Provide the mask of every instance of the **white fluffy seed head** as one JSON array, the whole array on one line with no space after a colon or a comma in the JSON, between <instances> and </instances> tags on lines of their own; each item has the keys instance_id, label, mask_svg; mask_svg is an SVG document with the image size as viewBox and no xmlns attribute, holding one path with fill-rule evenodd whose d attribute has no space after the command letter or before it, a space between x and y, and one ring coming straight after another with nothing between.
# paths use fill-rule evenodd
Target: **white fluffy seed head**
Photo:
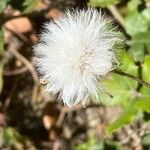
<instances>
[{"instance_id":1,"label":"white fluffy seed head","mask_svg":"<svg viewBox=\"0 0 150 150\"><path fill-rule=\"evenodd\" d=\"M120 41L118 32L111 28L111 21L106 20L101 14L101 13L94 9L90 9L86 10L79 10L67 11L59 17L59 19L53 21L45 24L43 32L40 37L40 42L34 47L36 64L38 70L42 76L42 79L48 81L46 87L46 91L50 92L54 94L59 94L64 103L68 105L68 106L72 106L82 101L83 103L91 95L97 96L99 87L99 79L105 75L112 70L113 65L116 61L114 50L114 46L116 42Z\"/></svg>"}]
</instances>

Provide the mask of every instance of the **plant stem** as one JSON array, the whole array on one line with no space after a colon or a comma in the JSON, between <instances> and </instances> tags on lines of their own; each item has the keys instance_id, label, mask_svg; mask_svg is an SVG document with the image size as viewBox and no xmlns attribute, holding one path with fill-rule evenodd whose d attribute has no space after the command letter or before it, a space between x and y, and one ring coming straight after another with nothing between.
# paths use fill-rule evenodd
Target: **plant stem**
<instances>
[{"instance_id":1,"label":"plant stem","mask_svg":"<svg viewBox=\"0 0 150 150\"><path fill-rule=\"evenodd\" d=\"M112 7L108 7L109 10L117 21L119 22L122 27L124 27L124 18L123 17L115 6L110 6Z\"/></svg>"},{"instance_id":2,"label":"plant stem","mask_svg":"<svg viewBox=\"0 0 150 150\"><path fill-rule=\"evenodd\" d=\"M136 81L145 86L150 88L150 83L146 82L143 80L135 76L124 72L120 70L114 70L113 72L120 75L125 76Z\"/></svg>"}]
</instances>

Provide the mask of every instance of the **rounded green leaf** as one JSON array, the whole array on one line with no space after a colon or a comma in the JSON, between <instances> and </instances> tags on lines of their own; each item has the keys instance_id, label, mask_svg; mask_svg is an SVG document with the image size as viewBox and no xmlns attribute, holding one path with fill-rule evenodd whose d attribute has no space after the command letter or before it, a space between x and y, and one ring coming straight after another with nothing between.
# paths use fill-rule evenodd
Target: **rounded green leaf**
<instances>
[{"instance_id":1,"label":"rounded green leaf","mask_svg":"<svg viewBox=\"0 0 150 150\"><path fill-rule=\"evenodd\" d=\"M127 16L125 19L125 29L128 34L132 36L136 34L141 32L145 32L148 31L149 27L149 25L145 16L136 11L137 12L132 13L128 15Z\"/></svg>"}]
</instances>

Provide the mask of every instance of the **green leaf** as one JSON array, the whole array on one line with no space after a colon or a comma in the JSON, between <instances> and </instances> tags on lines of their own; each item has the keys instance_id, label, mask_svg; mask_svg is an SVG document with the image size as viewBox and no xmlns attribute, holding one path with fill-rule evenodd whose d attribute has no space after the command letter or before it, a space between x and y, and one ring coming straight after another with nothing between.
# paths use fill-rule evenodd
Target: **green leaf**
<instances>
[{"instance_id":1,"label":"green leaf","mask_svg":"<svg viewBox=\"0 0 150 150\"><path fill-rule=\"evenodd\" d=\"M149 53L150 55L150 30L149 32L139 33L133 36L132 41L133 39L133 43L129 49L129 53L133 56L134 60L137 61L143 62L145 55L145 53Z\"/></svg>"},{"instance_id":2,"label":"green leaf","mask_svg":"<svg viewBox=\"0 0 150 150\"><path fill-rule=\"evenodd\" d=\"M150 113L150 88L148 88L144 86L144 88L143 86L141 90L140 91L140 95L137 101L136 105L143 111Z\"/></svg>"},{"instance_id":3,"label":"green leaf","mask_svg":"<svg viewBox=\"0 0 150 150\"><path fill-rule=\"evenodd\" d=\"M133 59L128 53L124 51L123 53L122 51L122 54L120 58L120 60L122 64L120 68L124 71L133 75L137 76L137 70L138 68L135 64Z\"/></svg>"},{"instance_id":4,"label":"green leaf","mask_svg":"<svg viewBox=\"0 0 150 150\"><path fill-rule=\"evenodd\" d=\"M135 62L143 62L145 54L144 53L144 47L145 49L144 44L140 43L133 43L129 49L129 53L131 54L134 59Z\"/></svg>"},{"instance_id":5,"label":"green leaf","mask_svg":"<svg viewBox=\"0 0 150 150\"><path fill-rule=\"evenodd\" d=\"M135 90L137 86L137 82L126 77L120 76L122 75L112 74L114 75L110 75L108 78L101 81L100 82L101 87L102 87L99 92L99 100L102 104L106 105L111 106L118 104L122 104L126 101L130 99L135 96ZM122 52L122 54L120 57L122 64L121 69L126 72L134 75L137 76L137 66L135 66L135 65L132 58L125 52ZM112 99L109 95L110 94L114 97ZM107 94L108 92L109 94Z\"/></svg>"},{"instance_id":6,"label":"green leaf","mask_svg":"<svg viewBox=\"0 0 150 150\"><path fill-rule=\"evenodd\" d=\"M142 140L142 145L149 145L150 143L150 134L147 135L146 134Z\"/></svg>"},{"instance_id":7,"label":"green leaf","mask_svg":"<svg viewBox=\"0 0 150 150\"><path fill-rule=\"evenodd\" d=\"M149 25L146 17L142 14L136 11L137 12L131 13L130 14L126 16L125 21L125 29L128 34L132 36L138 33L145 32L147 32L149 28Z\"/></svg>"},{"instance_id":8,"label":"green leaf","mask_svg":"<svg viewBox=\"0 0 150 150\"><path fill-rule=\"evenodd\" d=\"M128 3L128 7L129 11L134 12L132 11L136 11L138 7L142 2L141 0L130 0Z\"/></svg>"},{"instance_id":9,"label":"green leaf","mask_svg":"<svg viewBox=\"0 0 150 150\"><path fill-rule=\"evenodd\" d=\"M139 111L138 110L137 106L134 104L136 104L136 100L131 100L126 107L120 116L116 121L111 124L107 126L107 133L109 134L113 132L127 124L131 123L136 117Z\"/></svg>"},{"instance_id":10,"label":"green leaf","mask_svg":"<svg viewBox=\"0 0 150 150\"><path fill-rule=\"evenodd\" d=\"M112 150L110 149L117 150L123 150L120 144L116 142L112 141L107 141L109 140L104 141L102 140L99 142L97 142L95 138L90 138L84 143L80 144L76 146L75 150Z\"/></svg>"},{"instance_id":11,"label":"green leaf","mask_svg":"<svg viewBox=\"0 0 150 150\"><path fill-rule=\"evenodd\" d=\"M136 44L141 44L145 47L141 50L144 51L145 51L145 52L150 54L150 31L148 31L144 33L139 33L134 36L133 37L133 43Z\"/></svg>"},{"instance_id":12,"label":"green leaf","mask_svg":"<svg viewBox=\"0 0 150 150\"><path fill-rule=\"evenodd\" d=\"M132 36L132 43L133 43L129 49L129 53L133 56L134 60L134 61L138 61L143 62L145 54L149 53L150 55L150 30L149 32L150 24L150 9L148 8L146 9L145 9L140 13L136 11L135 12L128 15L125 20L125 28L127 33ZM134 28L133 26L134 23Z\"/></svg>"},{"instance_id":13,"label":"green leaf","mask_svg":"<svg viewBox=\"0 0 150 150\"><path fill-rule=\"evenodd\" d=\"M25 0L25 3L24 1L23 5L25 8L24 13L28 13L34 10L34 9L38 4L40 0Z\"/></svg>"},{"instance_id":14,"label":"green leaf","mask_svg":"<svg viewBox=\"0 0 150 150\"><path fill-rule=\"evenodd\" d=\"M146 18L149 23L150 23L150 8L147 8L143 10L142 13L145 18Z\"/></svg>"},{"instance_id":15,"label":"green leaf","mask_svg":"<svg viewBox=\"0 0 150 150\"><path fill-rule=\"evenodd\" d=\"M144 80L150 83L150 55L148 55L147 57L146 55L144 62L142 66L142 72L143 80Z\"/></svg>"},{"instance_id":16,"label":"green leaf","mask_svg":"<svg viewBox=\"0 0 150 150\"><path fill-rule=\"evenodd\" d=\"M102 88L99 92L99 101L103 104L108 106L112 106L118 104L123 104L127 102L125 101L128 101L134 97L136 86L137 88L137 83L133 80L127 78L116 74L113 74L106 80L100 82L102 87ZM112 99L106 92L112 95L113 97ZM105 91L103 90L104 88L105 90Z\"/></svg>"},{"instance_id":17,"label":"green leaf","mask_svg":"<svg viewBox=\"0 0 150 150\"><path fill-rule=\"evenodd\" d=\"M2 13L6 7L7 3L11 0L0 0L0 13Z\"/></svg>"},{"instance_id":18,"label":"green leaf","mask_svg":"<svg viewBox=\"0 0 150 150\"><path fill-rule=\"evenodd\" d=\"M95 138L91 137L86 141L86 142L77 146L76 146L75 150L97 150L103 150L104 149L103 144L104 143L100 143L99 147L98 147L100 149L96 149L98 148L96 147L94 147L94 146L97 145L96 140ZM94 149L93 148L93 147L94 148Z\"/></svg>"},{"instance_id":19,"label":"green leaf","mask_svg":"<svg viewBox=\"0 0 150 150\"><path fill-rule=\"evenodd\" d=\"M3 136L6 143L10 144L14 144L19 142L23 142L24 140L24 139L17 130L11 127L5 127L3 130Z\"/></svg>"},{"instance_id":20,"label":"green leaf","mask_svg":"<svg viewBox=\"0 0 150 150\"><path fill-rule=\"evenodd\" d=\"M120 0L90 0L89 3L89 5L97 7L109 7L109 6L117 4Z\"/></svg>"}]
</instances>

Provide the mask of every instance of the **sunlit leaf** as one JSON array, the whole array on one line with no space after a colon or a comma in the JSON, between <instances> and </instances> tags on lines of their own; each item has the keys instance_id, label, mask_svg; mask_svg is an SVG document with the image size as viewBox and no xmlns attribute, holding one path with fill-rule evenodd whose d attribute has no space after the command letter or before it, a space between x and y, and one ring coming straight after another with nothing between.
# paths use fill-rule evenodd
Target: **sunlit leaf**
<instances>
[{"instance_id":1,"label":"sunlit leaf","mask_svg":"<svg viewBox=\"0 0 150 150\"><path fill-rule=\"evenodd\" d=\"M142 66L142 75L144 80L150 83L150 55L146 56L145 55L145 59L144 62Z\"/></svg>"},{"instance_id":2,"label":"sunlit leaf","mask_svg":"<svg viewBox=\"0 0 150 150\"><path fill-rule=\"evenodd\" d=\"M138 7L142 2L141 0L130 0L128 3L128 7L129 11L134 12L132 11L136 11Z\"/></svg>"},{"instance_id":3,"label":"sunlit leaf","mask_svg":"<svg viewBox=\"0 0 150 150\"><path fill-rule=\"evenodd\" d=\"M139 112L137 107L136 104L136 100L132 100L128 102L128 104L118 119L114 122L107 126L107 132L108 134L113 132L127 124L131 123L137 116L138 112Z\"/></svg>"},{"instance_id":4,"label":"sunlit leaf","mask_svg":"<svg viewBox=\"0 0 150 150\"><path fill-rule=\"evenodd\" d=\"M110 106L118 104L122 104L131 99L132 99L133 96L134 98L135 91L137 84L134 80L129 79L125 77L123 77L119 75L114 74L112 75L106 80L102 81L102 88L104 89L100 90L99 95L99 99L101 103L105 105ZM110 94L114 97L113 98L108 95ZM105 91L102 90L105 89ZM107 94L108 92L109 94Z\"/></svg>"},{"instance_id":5,"label":"sunlit leaf","mask_svg":"<svg viewBox=\"0 0 150 150\"><path fill-rule=\"evenodd\" d=\"M145 15L145 17L147 20L147 22L148 20L150 24L150 8L147 8L143 10L142 13L144 17Z\"/></svg>"},{"instance_id":6,"label":"sunlit leaf","mask_svg":"<svg viewBox=\"0 0 150 150\"><path fill-rule=\"evenodd\" d=\"M25 3L24 1L23 5L25 8L24 12L27 13L33 11L33 10L38 4L40 0L25 0Z\"/></svg>"},{"instance_id":7,"label":"sunlit leaf","mask_svg":"<svg viewBox=\"0 0 150 150\"><path fill-rule=\"evenodd\" d=\"M148 22L145 16L140 13L138 13L137 11L133 13L130 13L130 14L126 16L125 21L125 29L128 34L132 36L138 33L144 32L148 31L149 27L149 26Z\"/></svg>"},{"instance_id":8,"label":"sunlit leaf","mask_svg":"<svg viewBox=\"0 0 150 150\"><path fill-rule=\"evenodd\" d=\"M102 87L99 92L99 101L105 105L109 105L109 106L118 104L123 103L128 100L132 99L132 97L134 97L136 86L137 88L137 82L133 80L126 77L120 76L122 75L113 74L111 75L105 79L101 81L100 82L101 87ZM137 67L134 63L132 58L125 52L122 52L121 61L122 62L121 69L126 72L134 75L137 76ZM110 95L109 96L110 93L113 97L113 99ZM107 94L108 92L109 94Z\"/></svg>"},{"instance_id":9,"label":"sunlit leaf","mask_svg":"<svg viewBox=\"0 0 150 150\"><path fill-rule=\"evenodd\" d=\"M120 67L122 70L133 75L137 76L137 67L134 62L133 58L126 52L122 52L121 59L121 61L122 65Z\"/></svg>"},{"instance_id":10,"label":"sunlit leaf","mask_svg":"<svg viewBox=\"0 0 150 150\"><path fill-rule=\"evenodd\" d=\"M98 6L101 7L106 7L117 4L120 0L90 0L89 3L90 5L98 7Z\"/></svg>"}]
</instances>

